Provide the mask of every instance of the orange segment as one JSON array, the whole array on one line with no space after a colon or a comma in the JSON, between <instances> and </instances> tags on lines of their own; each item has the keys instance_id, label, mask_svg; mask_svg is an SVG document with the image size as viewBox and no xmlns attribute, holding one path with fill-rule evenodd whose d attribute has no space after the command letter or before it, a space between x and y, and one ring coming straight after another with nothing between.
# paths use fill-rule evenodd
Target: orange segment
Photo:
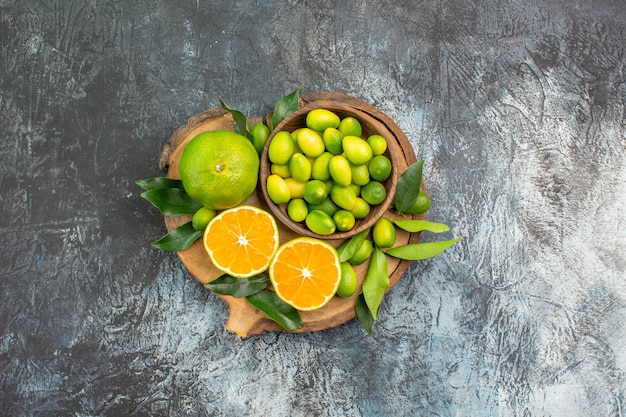
<instances>
[{"instance_id":1,"label":"orange segment","mask_svg":"<svg viewBox=\"0 0 626 417\"><path fill-rule=\"evenodd\" d=\"M301 237L292 240L280 246L270 266L269 275L277 295L288 304L299 310L307 311L319 309L328 303L336 293L341 277L341 271L339 259L335 248L323 241L313 238Z\"/></svg>"},{"instance_id":2,"label":"orange segment","mask_svg":"<svg viewBox=\"0 0 626 417\"><path fill-rule=\"evenodd\" d=\"M232 276L240 278L247 278L265 271L268 267L279 246L279 237L277 225L272 215L261 209L251 206L239 206L222 212L210 221L205 230L203 240L205 249L216 268Z\"/></svg>"}]
</instances>

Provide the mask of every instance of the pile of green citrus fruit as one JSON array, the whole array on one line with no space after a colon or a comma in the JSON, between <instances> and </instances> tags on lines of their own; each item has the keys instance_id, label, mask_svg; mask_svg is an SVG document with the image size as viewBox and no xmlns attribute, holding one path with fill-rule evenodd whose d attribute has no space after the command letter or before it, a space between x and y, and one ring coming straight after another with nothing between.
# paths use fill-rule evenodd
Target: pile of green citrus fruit
<instances>
[{"instance_id":1,"label":"pile of green citrus fruit","mask_svg":"<svg viewBox=\"0 0 626 417\"><path fill-rule=\"evenodd\" d=\"M357 220L365 218L373 207L382 203L388 194L383 182L392 174L392 163L385 153L387 146L385 138L377 134L362 138L363 129L359 120L351 116L341 118L330 110L319 108L309 111L306 117L305 126L294 131L279 131L270 142L268 152L271 172L266 181L267 194L276 205L286 204L288 217L295 222L302 222L312 231L321 235L330 235L337 231L344 232L353 229Z\"/></svg>"}]
</instances>

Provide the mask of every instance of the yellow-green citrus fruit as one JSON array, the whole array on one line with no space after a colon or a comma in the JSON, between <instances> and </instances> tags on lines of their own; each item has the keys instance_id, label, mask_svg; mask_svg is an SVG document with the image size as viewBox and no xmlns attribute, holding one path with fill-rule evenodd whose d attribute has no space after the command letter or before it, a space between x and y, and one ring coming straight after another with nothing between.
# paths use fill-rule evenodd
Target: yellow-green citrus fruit
<instances>
[{"instance_id":1,"label":"yellow-green citrus fruit","mask_svg":"<svg viewBox=\"0 0 626 417\"><path fill-rule=\"evenodd\" d=\"M329 216L333 216L340 208L334 203L330 197L328 197L318 204L309 204L309 211L315 210L319 210L329 215Z\"/></svg>"},{"instance_id":2,"label":"yellow-green citrus fruit","mask_svg":"<svg viewBox=\"0 0 626 417\"><path fill-rule=\"evenodd\" d=\"M294 141L294 145L297 146L297 144L298 136L302 128L299 128L291 132L291 136L293 141ZM301 150L298 150L298 152L301 152Z\"/></svg>"},{"instance_id":3,"label":"yellow-green citrus fruit","mask_svg":"<svg viewBox=\"0 0 626 417\"><path fill-rule=\"evenodd\" d=\"M329 168L329 163L333 156L330 152L323 152L320 156L316 158L312 166L311 177L322 181L326 181L331 178Z\"/></svg>"},{"instance_id":4,"label":"yellow-green citrus fruit","mask_svg":"<svg viewBox=\"0 0 626 417\"><path fill-rule=\"evenodd\" d=\"M372 149L373 155L381 155L386 151L387 147L387 143L385 139L380 135L371 135L367 140L367 142L370 146Z\"/></svg>"},{"instance_id":5,"label":"yellow-green citrus fruit","mask_svg":"<svg viewBox=\"0 0 626 417\"><path fill-rule=\"evenodd\" d=\"M297 136L294 135L292 131L292 137L294 144L294 149L293 154L298 153L303 153L298 144L297 140ZM295 132L298 132L298 137L299 135L299 131L302 129L299 129Z\"/></svg>"},{"instance_id":6,"label":"yellow-green citrus fruit","mask_svg":"<svg viewBox=\"0 0 626 417\"><path fill-rule=\"evenodd\" d=\"M363 198L359 197L357 197L354 207L350 210L356 219L362 219L366 217L370 212L371 207L370 206Z\"/></svg>"},{"instance_id":7,"label":"yellow-green citrus fruit","mask_svg":"<svg viewBox=\"0 0 626 417\"><path fill-rule=\"evenodd\" d=\"M286 178L291 177L291 175L288 164L283 165L275 164L271 164L270 169L270 173L278 175L282 177L282 178Z\"/></svg>"},{"instance_id":8,"label":"yellow-green citrus fruit","mask_svg":"<svg viewBox=\"0 0 626 417\"><path fill-rule=\"evenodd\" d=\"M392 167L391 161L386 156L382 155L375 155L370 161L368 165L368 170L372 179L380 182L384 181L391 175Z\"/></svg>"},{"instance_id":9,"label":"yellow-green citrus fruit","mask_svg":"<svg viewBox=\"0 0 626 417\"><path fill-rule=\"evenodd\" d=\"M342 186L335 184L330 191L331 198L336 205L346 210L351 210L355 206L357 197L354 191L354 189L349 186Z\"/></svg>"},{"instance_id":10,"label":"yellow-green citrus fruit","mask_svg":"<svg viewBox=\"0 0 626 417\"><path fill-rule=\"evenodd\" d=\"M309 162L311 169L311 176L312 174L312 167L316 159L316 158L305 155L306 158Z\"/></svg>"},{"instance_id":11,"label":"yellow-green citrus fruit","mask_svg":"<svg viewBox=\"0 0 626 417\"><path fill-rule=\"evenodd\" d=\"M380 248L387 248L392 247L395 243L396 237L396 233L394 225L392 221L385 217L381 217L374 225L372 231L372 238L376 246Z\"/></svg>"},{"instance_id":12,"label":"yellow-green citrus fruit","mask_svg":"<svg viewBox=\"0 0 626 417\"><path fill-rule=\"evenodd\" d=\"M331 111L326 109L318 108L319 109L314 109L309 112L306 117L306 123L307 127L316 131L323 131L327 128L337 128L340 124L340 119L338 115Z\"/></svg>"},{"instance_id":13,"label":"yellow-green citrus fruit","mask_svg":"<svg viewBox=\"0 0 626 417\"><path fill-rule=\"evenodd\" d=\"M300 153L295 153L297 154L293 154L289 161L289 169L292 177L299 181L305 182L309 180L311 175L311 164L304 154Z\"/></svg>"},{"instance_id":14,"label":"yellow-green citrus fruit","mask_svg":"<svg viewBox=\"0 0 626 417\"><path fill-rule=\"evenodd\" d=\"M336 212L333 216L333 220L336 224L337 230L342 231L342 232L351 230L355 225L355 218L353 214L349 211L341 209Z\"/></svg>"},{"instance_id":15,"label":"yellow-green citrus fruit","mask_svg":"<svg viewBox=\"0 0 626 417\"><path fill-rule=\"evenodd\" d=\"M354 117L342 117L327 109L315 109L307 113L306 125L291 132L285 131L278 132L266 146L270 163L271 178L266 184L269 197L274 203L281 204L287 203L287 213L293 221L305 223L311 231L325 235L354 228L358 220L366 218L370 215L372 207L381 203L388 197L386 189L382 183L389 178L393 169L390 159L384 154L389 147L385 138L377 134L371 135L366 140L362 138L363 131L360 121ZM266 132L258 127L261 138Z\"/></svg>"},{"instance_id":16,"label":"yellow-green citrus fruit","mask_svg":"<svg viewBox=\"0 0 626 417\"><path fill-rule=\"evenodd\" d=\"M341 262L341 279L336 294L340 297L350 297L355 293L357 285L357 279L356 274L352 265L348 262Z\"/></svg>"},{"instance_id":17,"label":"yellow-green citrus fruit","mask_svg":"<svg viewBox=\"0 0 626 417\"><path fill-rule=\"evenodd\" d=\"M313 157L317 157L322 154L325 150L325 146L322 137L316 132L311 129L307 128L303 128L299 130L298 138L296 142L301 152L308 156Z\"/></svg>"},{"instance_id":18,"label":"yellow-green citrus fruit","mask_svg":"<svg viewBox=\"0 0 626 417\"><path fill-rule=\"evenodd\" d=\"M376 205L381 203L385 200L386 196L386 190L384 186L379 182L375 181L371 181L367 184L361 188L361 197L367 202L371 205Z\"/></svg>"},{"instance_id":19,"label":"yellow-green citrus fruit","mask_svg":"<svg viewBox=\"0 0 626 417\"><path fill-rule=\"evenodd\" d=\"M360 122L355 117L349 116L342 119L338 128L339 131L345 136L353 136L360 137L362 134L362 128Z\"/></svg>"},{"instance_id":20,"label":"yellow-green citrus fruit","mask_svg":"<svg viewBox=\"0 0 626 417\"><path fill-rule=\"evenodd\" d=\"M299 198L295 198L290 200L287 207L287 211L289 218L295 222L301 222L305 220L308 214L308 207L306 203L303 199Z\"/></svg>"},{"instance_id":21,"label":"yellow-green citrus fruit","mask_svg":"<svg viewBox=\"0 0 626 417\"><path fill-rule=\"evenodd\" d=\"M359 196L360 194L361 187L362 186L352 183L348 186L351 188L352 188L355 194L355 196Z\"/></svg>"},{"instance_id":22,"label":"yellow-green citrus fruit","mask_svg":"<svg viewBox=\"0 0 626 417\"><path fill-rule=\"evenodd\" d=\"M351 165L351 169L352 183L357 185L362 186L366 184L370 181L370 174L369 170L368 165L364 164L362 165Z\"/></svg>"},{"instance_id":23,"label":"yellow-green citrus fruit","mask_svg":"<svg viewBox=\"0 0 626 417\"><path fill-rule=\"evenodd\" d=\"M308 228L315 233L322 235L329 235L335 232L336 226L331 217L326 213L320 210L311 210L306 217L305 222Z\"/></svg>"},{"instance_id":24,"label":"yellow-green citrus fruit","mask_svg":"<svg viewBox=\"0 0 626 417\"><path fill-rule=\"evenodd\" d=\"M371 241L366 239L363 242L361 246L355 253L348 261L351 265L359 265L363 263L368 260L371 255L373 251L373 245Z\"/></svg>"},{"instance_id":25,"label":"yellow-green citrus fruit","mask_svg":"<svg viewBox=\"0 0 626 417\"><path fill-rule=\"evenodd\" d=\"M305 201L311 204L320 204L327 198L328 194L328 190L324 182L317 180L311 180L306 183L304 187L303 196Z\"/></svg>"},{"instance_id":26,"label":"yellow-green citrus fruit","mask_svg":"<svg viewBox=\"0 0 626 417\"><path fill-rule=\"evenodd\" d=\"M348 161L354 165L360 165L365 164L370 161L373 155L371 148L366 141L359 137L355 136L344 136L342 142L342 146L345 154Z\"/></svg>"},{"instance_id":27,"label":"yellow-green citrus fruit","mask_svg":"<svg viewBox=\"0 0 626 417\"><path fill-rule=\"evenodd\" d=\"M179 170L184 189L190 197L211 209L218 210L234 207L242 203L255 191L258 180L259 157L252 143L245 137L231 131L222 130L201 133L193 138L185 147L181 156L179 164Z\"/></svg>"},{"instance_id":28,"label":"yellow-green citrus fruit","mask_svg":"<svg viewBox=\"0 0 626 417\"><path fill-rule=\"evenodd\" d=\"M267 126L262 123L258 123L253 125L250 129L250 133L252 137L252 142L256 150L258 155L261 155L264 147L271 132Z\"/></svg>"},{"instance_id":29,"label":"yellow-green citrus fruit","mask_svg":"<svg viewBox=\"0 0 626 417\"><path fill-rule=\"evenodd\" d=\"M406 212L408 214L418 214L425 213L429 209L431 204L430 199L428 194L421 191L418 194L418 195L414 201Z\"/></svg>"},{"instance_id":30,"label":"yellow-green citrus fruit","mask_svg":"<svg viewBox=\"0 0 626 417\"><path fill-rule=\"evenodd\" d=\"M272 139L269 145L268 152L268 156L271 163L282 165L286 165L294 152L294 142L290 133L286 131L279 131Z\"/></svg>"},{"instance_id":31,"label":"yellow-green citrus fruit","mask_svg":"<svg viewBox=\"0 0 626 417\"><path fill-rule=\"evenodd\" d=\"M348 186L352 181L351 171L349 162L346 158L340 155L336 155L331 158L329 162L329 172L333 180L339 185L344 186Z\"/></svg>"},{"instance_id":32,"label":"yellow-green citrus fruit","mask_svg":"<svg viewBox=\"0 0 626 417\"><path fill-rule=\"evenodd\" d=\"M192 220L192 225L194 229L200 231L205 229L211 219L216 216L216 211L212 209L206 207L202 207L193 215Z\"/></svg>"},{"instance_id":33,"label":"yellow-green citrus fruit","mask_svg":"<svg viewBox=\"0 0 626 417\"><path fill-rule=\"evenodd\" d=\"M276 174L273 174L267 177L267 192L271 200L276 204L283 204L288 202L291 198L290 191L288 185L284 179Z\"/></svg>"},{"instance_id":34,"label":"yellow-green citrus fruit","mask_svg":"<svg viewBox=\"0 0 626 417\"><path fill-rule=\"evenodd\" d=\"M306 182L299 181L292 177L283 179L287 185L289 189L290 194L290 198L303 198L304 194L304 189Z\"/></svg>"},{"instance_id":35,"label":"yellow-green citrus fruit","mask_svg":"<svg viewBox=\"0 0 626 417\"><path fill-rule=\"evenodd\" d=\"M338 129L332 128L326 128L323 133L323 141L325 145L327 151L334 155L338 155L343 152L342 143L343 135Z\"/></svg>"}]
</instances>

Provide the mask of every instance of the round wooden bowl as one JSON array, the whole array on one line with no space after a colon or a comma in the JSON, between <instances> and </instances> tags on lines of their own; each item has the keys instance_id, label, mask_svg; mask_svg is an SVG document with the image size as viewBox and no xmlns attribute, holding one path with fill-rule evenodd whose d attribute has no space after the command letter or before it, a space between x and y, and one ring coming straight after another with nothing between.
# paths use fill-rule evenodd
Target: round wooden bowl
<instances>
[{"instance_id":1,"label":"round wooden bowl","mask_svg":"<svg viewBox=\"0 0 626 417\"><path fill-rule=\"evenodd\" d=\"M287 227L300 235L330 240L349 238L373 226L375 222L385 214L393 201L399 173L398 155L402 153L398 140L384 124L369 114L347 104L330 100L319 100L305 105L279 123L271 133L262 153L260 163L260 183L263 196L268 207L278 220ZM302 222L295 222L287 215L287 204L275 204L269 197L267 190L267 179L271 172L271 163L268 156L269 145L277 133L281 131L291 132L306 126L306 115L315 108L322 108L332 111L342 119L349 116L356 118L360 122L362 129L362 138L366 140L369 136L377 134L385 138L387 145L387 149L384 154L390 159L392 166L392 172L388 179L383 182L387 192L385 200L380 204L372 206L370 212L365 218L356 220L355 226L351 230L325 235L321 235L312 231Z\"/></svg>"}]
</instances>

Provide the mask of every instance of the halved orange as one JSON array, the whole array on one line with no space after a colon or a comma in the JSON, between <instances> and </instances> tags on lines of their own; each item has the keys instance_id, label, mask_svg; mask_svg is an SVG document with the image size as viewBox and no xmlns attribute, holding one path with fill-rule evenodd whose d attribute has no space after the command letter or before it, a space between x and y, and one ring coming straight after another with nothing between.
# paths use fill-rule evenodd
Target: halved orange
<instances>
[{"instance_id":1,"label":"halved orange","mask_svg":"<svg viewBox=\"0 0 626 417\"><path fill-rule=\"evenodd\" d=\"M289 241L280 246L269 268L269 275L275 291L279 298L298 310L307 311L319 309L328 303L335 295L341 279L341 270L339 258L334 247L322 240L306 237L300 237Z\"/></svg>"},{"instance_id":2,"label":"halved orange","mask_svg":"<svg viewBox=\"0 0 626 417\"><path fill-rule=\"evenodd\" d=\"M203 243L205 249L216 268L234 277L245 278L259 274L267 269L279 246L279 236L277 224L273 216L269 213L259 208L247 205L243 205L230 209L224 210L210 221L205 230L203 237Z\"/></svg>"}]
</instances>

